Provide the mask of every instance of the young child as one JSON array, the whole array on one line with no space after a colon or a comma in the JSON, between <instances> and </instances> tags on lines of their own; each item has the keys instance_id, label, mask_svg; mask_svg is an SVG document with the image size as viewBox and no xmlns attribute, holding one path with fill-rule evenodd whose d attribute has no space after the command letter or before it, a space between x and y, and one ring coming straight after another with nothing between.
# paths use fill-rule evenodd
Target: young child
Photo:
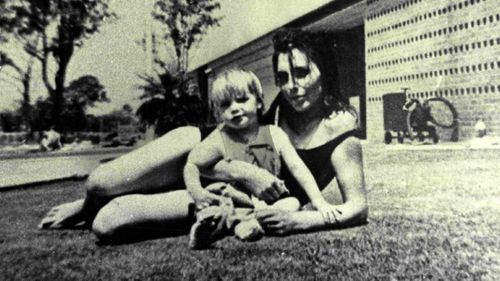
<instances>
[{"instance_id":1,"label":"young child","mask_svg":"<svg viewBox=\"0 0 500 281\"><path fill-rule=\"evenodd\" d=\"M206 170L221 160L239 160L254 164L270 172L279 177L280 168L282 159L290 171L304 189L314 207L322 212L324 216L333 217L333 209L323 197L311 173L297 154L288 137L279 127L271 125L260 125L259 121L263 107L262 89L258 78L251 72L239 69L227 71L216 78L212 85L210 100L220 122L219 126L205 139L191 151L184 169L184 179L188 190L194 199L197 210L197 222L193 225L190 235L190 248L204 248L233 231L238 238L245 241L258 240L264 233L257 221L253 216L253 209L276 208L291 211L296 211L300 208L300 204L296 198L290 197L280 199L270 206L255 198L247 191L237 183L215 183L204 189L200 181L200 173Z\"/></svg>"}]
</instances>

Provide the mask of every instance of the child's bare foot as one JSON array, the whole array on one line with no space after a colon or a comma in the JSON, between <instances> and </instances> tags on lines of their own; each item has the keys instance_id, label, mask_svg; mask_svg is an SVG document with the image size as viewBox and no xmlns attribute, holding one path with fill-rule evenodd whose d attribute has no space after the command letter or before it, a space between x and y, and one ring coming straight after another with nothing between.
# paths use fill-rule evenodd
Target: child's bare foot
<instances>
[{"instance_id":1,"label":"child's bare foot","mask_svg":"<svg viewBox=\"0 0 500 281\"><path fill-rule=\"evenodd\" d=\"M38 226L39 229L55 229L72 228L82 223L82 219L78 218L82 211L84 202L84 199L80 199L75 201L59 205L54 207L47 213Z\"/></svg>"},{"instance_id":2,"label":"child's bare foot","mask_svg":"<svg viewBox=\"0 0 500 281\"><path fill-rule=\"evenodd\" d=\"M191 228L189 240L189 246L193 249L205 249L211 246L211 244L223 238L229 234L228 217L232 213L232 209L219 206L210 206L197 213L197 220Z\"/></svg>"},{"instance_id":3,"label":"child's bare foot","mask_svg":"<svg viewBox=\"0 0 500 281\"><path fill-rule=\"evenodd\" d=\"M251 218L251 219L243 221L236 225L234 232L235 234L240 240L249 242L256 241L262 238L264 234L265 234L263 229L255 218Z\"/></svg>"}]
</instances>

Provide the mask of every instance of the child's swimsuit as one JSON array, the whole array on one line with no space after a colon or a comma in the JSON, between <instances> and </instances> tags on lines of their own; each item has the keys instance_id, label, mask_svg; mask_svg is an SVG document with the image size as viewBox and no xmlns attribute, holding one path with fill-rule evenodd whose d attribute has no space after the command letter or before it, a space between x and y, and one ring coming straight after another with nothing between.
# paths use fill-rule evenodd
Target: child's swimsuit
<instances>
[{"instance_id":1,"label":"child's swimsuit","mask_svg":"<svg viewBox=\"0 0 500 281\"><path fill-rule=\"evenodd\" d=\"M223 143L225 149L224 154L224 159L233 160L240 160L255 165L268 171L274 175L279 176L281 168L281 159L272 138L269 125L259 127L258 135L255 140L247 144L235 141L222 130L217 129L220 133Z\"/></svg>"}]
</instances>

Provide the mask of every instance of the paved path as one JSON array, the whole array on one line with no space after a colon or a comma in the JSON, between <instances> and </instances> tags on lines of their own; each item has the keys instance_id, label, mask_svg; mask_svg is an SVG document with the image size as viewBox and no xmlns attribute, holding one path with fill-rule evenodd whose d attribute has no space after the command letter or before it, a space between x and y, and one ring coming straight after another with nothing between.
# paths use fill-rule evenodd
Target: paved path
<instances>
[{"instance_id":1,"label":"paved path","mask_svg":"<svg viewBox=\"0 0 500 281\"><path fill-rule=\"evenodd\" d=\"M5 188L33 183L42 182L78 176L88 175L88 173L98 166L102 159L115 158L124 153L124 151L116 151L102 152L73 155L48 155L44 157L39 156L35 157L4 159L0 160L0 189Z\"/></svg>"}]
</instances>

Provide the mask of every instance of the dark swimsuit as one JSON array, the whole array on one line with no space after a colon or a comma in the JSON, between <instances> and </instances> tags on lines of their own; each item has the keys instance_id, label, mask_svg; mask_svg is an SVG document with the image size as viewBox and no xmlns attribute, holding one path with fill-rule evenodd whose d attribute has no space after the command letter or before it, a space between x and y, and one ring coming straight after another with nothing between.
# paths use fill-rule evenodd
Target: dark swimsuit
<instances>
[{"instance_id":1,"label":"dark swimsuit","mask_svg":"<svg viewBox=\"0 0 500 281\"><path fill-rule=\"evenodd\" d=\"M324 144L314 148L308 149L296 149L299 156L304 162L312 174L321 190L323 189L335 178L336 174L335 170L331 162L331 155L338 145L351 136L358 137L359 133L358 130L350 130L340 135ZM295 197L300 201L301 205L308 203L309 199L303 189L288 170L285 164L284 166L283 164L280 175L285 182L286 186L289 190L291 196ZM282 102L283 98L280 93L270 106L263 118L264 123L278 125L275 118L278 111L279 105Z\"/></svg>"},{"instance_id":2,"label":"dark swimsuit","mask_svg":"<svg viewBox=\"0 0 500 281\"><path fill-rule=\"evenodd\" d=\"M304 162L313 175L320 189L324 189L335 177L336 173L331 162L331 156L336 147L346 139L352 136L357 136L357 130L350 130L338 136L332 140L320 146L310 149L296 149L297 153ZM291 196L295 197L300 201L301 205L308 203L309 199L303 189L288 170L284 164L281 171L281 177L285 182L286 187L289 189Z\"/></svg>"}]
</instances>

